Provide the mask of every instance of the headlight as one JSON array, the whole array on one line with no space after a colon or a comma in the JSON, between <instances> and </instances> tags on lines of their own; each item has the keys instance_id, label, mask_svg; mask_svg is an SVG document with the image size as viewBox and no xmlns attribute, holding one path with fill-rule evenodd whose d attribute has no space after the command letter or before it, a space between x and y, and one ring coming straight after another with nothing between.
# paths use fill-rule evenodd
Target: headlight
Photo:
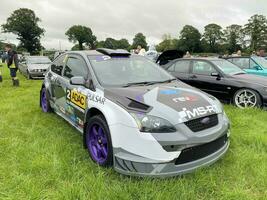
<instances>
[{"instance_id":1,"label":"headlight","mask_svg":"<svg viewBox=\"0 0 267 200\"><path fill-rule=\"evenodd\" d=\"M165 133L176 132L176 129L171 123L164 119L158 117L142 114L131 113L138 125L140 132L159 133Z\"/></svg>"},{"instance_id":2,"label":"headlight","mask_svg":"<svg viewBox=\"0 0 267 200\"><path fill-rule=\"evenodd\" d=\"M213 100L217 106L221 109L221 112L224 112L224 109L222 104L216 97L209 95L209 98Z\"/></svg>"}]
</instances>

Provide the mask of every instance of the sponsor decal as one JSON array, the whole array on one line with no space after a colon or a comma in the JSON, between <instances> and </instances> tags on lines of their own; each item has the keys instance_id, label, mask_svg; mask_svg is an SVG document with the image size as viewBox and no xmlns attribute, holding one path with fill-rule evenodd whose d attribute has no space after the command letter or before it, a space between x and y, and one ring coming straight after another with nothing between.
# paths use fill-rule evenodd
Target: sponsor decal
<instances>
[{"instance_id":1,"label":"sponsor decal","mask_svg":"<svg viewBox=\"0 0 267 200\"><path fill-rule=\"evenodd\" d=\"M189 119L191 119L196 117L200 117L210 113L210 114L215 113L216 113L216 106L214 105L208 105L210 106L199 107L191 109L190 110L186 108L183 108L183 111L180 112L181 114ZM205 123L207 123L205 119L204 122Z\"/></svg>"},{"instance_id":2,"label":"sponsor decal","mask_svg":"<svg viewBox=\"0 0 267 200\"><path fill-rule=\"evenodd\" d=\"M65 107L64 109L61 105L59 108L62 113L65 114L66 114Z\"/></svg>"},{"instance_id":3,"label":"sponsor decal","mask_svg":"<svg viewBox=\"0 0 267 200\"><path fill-rule=\"evenodd\" d=\"M86 99L87 99L86 95L79 93L76 89L72 90L67 89L67 92L66 90L67 97L66 97L68 101L83 109L84 111L86 108Z\"/></svg>"},{"instance_id":4,"label":"sponsor decal","mask_svg":"<svg viewBox=\"0 0 267 200\"><path fill-rule=\"evenodd\" d=\"M103 105L105 104L106 99L103 97L99 95L90 93L88 94L88 98L91 102L92 101L96 103L99 103Z\"/></svg>"},{"instance_id":5,"label":"sponsor decal","mask_svg":"<svg viewBox=\"0 0 267 200\"><path fill-rule=\"evenodd\" d=\"M77 121L81 128L82 127L84 126L84 122L79 118L77 116Z\"/></svg>"},{"instance_id":6,"label":"sponsor decal","mask_svg":"<svg viewBox=\"0 0 267 200\"><path fill-rule=\"evenodd\" d=\"M182 102L192 101L196 101L199 99L195 96L189 95L191 96L186 96L173 98L173 101L177 103Z\"/></svg>"},{"instance_id":7,"label":"sponsor decal","mask_svg":"<svg viewBox=\"0 0 267 200\"><path fill-rule=\"evenodd\" d=\"M111 59L111 57L109 56L97 56L96 58L96 62L106 61L107 60Z\"/></svg>"},{"instance_id":8,"label":"sponsor decal","mask_svg":"<svg viewBox=\"0 0 267 200\"><path fill-rule=\"evenodd\" d=\"M162 90L161 89L160 94L167 95L175 95L180 93L180 91L172 89L167 89L169 90Z\"/></svg>"}]
</instances>

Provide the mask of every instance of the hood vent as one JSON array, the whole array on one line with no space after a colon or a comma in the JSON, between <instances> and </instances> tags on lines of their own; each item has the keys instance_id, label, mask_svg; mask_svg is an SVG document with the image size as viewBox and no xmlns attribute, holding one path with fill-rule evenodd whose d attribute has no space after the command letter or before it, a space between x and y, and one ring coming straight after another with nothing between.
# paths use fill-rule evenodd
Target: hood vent
<instances>
[{"instance_id":1,"label":"hood vent","mask_svg":"<svg viewBox=\"0 0 267 200\"><path fill-rule=\"evenodd\" d=\"M128 107L132 109L145 110L145 111L149 109L151 107L149 106L139 102L132 99L127 98L130 100L130 104L129 102Z\"/></svg>"}]
</instances>

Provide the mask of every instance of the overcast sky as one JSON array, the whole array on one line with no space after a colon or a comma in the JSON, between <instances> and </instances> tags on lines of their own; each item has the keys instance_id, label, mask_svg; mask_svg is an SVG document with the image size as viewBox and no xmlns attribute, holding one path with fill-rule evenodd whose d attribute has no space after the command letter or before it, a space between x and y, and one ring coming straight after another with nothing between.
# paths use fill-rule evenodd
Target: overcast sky
<instances>
[{"instance_id":1,"label":"overcast sky","mask_svg":"<svg viewBox=\"0 0 267 200\"><path fill-rule=\"evenodd\" d=\"M163 34L168 33L174 37L178 37L180 31L184 25L189 24L195 26L202 32L205 25L212 23L217 23L224 27L233 24L245 24L250 16L257 14L267 15L267 0L177 0L10 0L0 0L0 24L3 24L14 10L20 8L29 8L35 11L36 15L42 20L40 24L46 31L41 43L46 48L59 48L59 43L61 43L62 49L69 49L74 45L68 41L65 35L66 30L72 25L79 24L91 27L98 40L102 40L108 37L119 38L127 38L131 44L133 36L138 32L142 32L147 36L148 44L157 44L161 39ZM9 34L0 34L0 39L5 39L10 42L17 44L16 36Z\"/></svg>"}]
</instances>

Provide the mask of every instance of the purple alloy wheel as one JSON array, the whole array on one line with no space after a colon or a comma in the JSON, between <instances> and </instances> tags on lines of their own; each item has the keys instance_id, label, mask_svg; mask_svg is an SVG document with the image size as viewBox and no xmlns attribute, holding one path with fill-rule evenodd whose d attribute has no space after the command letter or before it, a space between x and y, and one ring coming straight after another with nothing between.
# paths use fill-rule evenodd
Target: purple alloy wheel
<instances>
[{"instance_id":1,"label":"purple alloy wheel","mask_svg":"<svg viewBox=\"0 0 267 200\"><path fill-rule=\"evenodd\" d=\"M108 156L108 143L106 134L104 132L103 128L98 124L93 124L87 132L87 133L86 141L88 149L94 161L101 165L102 164L107 160Z\"/></svg>"},{"instance_id":2,"label":"purple alloy wheel","mask_svg":"<svg viewBox=\"0 0 267 200\"><path fill-rule=\"evenodd\" d=\"M46 90L44 89L42 89L41 98L41 104L43 112L48 112L48 108L46 94Z\"/></svg>"}]
</instances>

